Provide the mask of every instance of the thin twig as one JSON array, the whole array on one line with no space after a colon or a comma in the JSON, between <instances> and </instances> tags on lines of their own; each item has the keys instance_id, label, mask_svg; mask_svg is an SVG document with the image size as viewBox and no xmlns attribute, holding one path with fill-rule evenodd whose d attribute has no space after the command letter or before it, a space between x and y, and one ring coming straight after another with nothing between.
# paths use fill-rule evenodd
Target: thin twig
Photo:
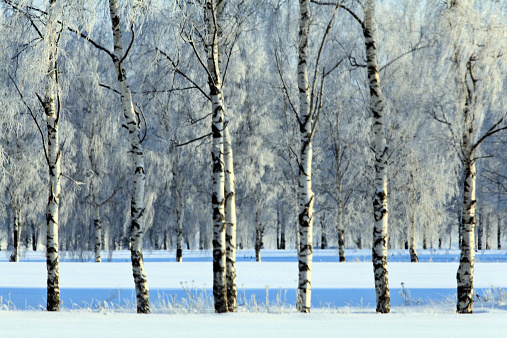
<instances>
[{"instance_id":1,"label":"thin twig","mask_svg":"<svg viewBox=\"0 0 507 338\"><path fill-rule=\"evenodd\" d=\"M42 145L44 152L45 157L48 165L49 167L49 160L47 152L45 145L45 142L44 135L40 126L38 123L36 118L32 110L28 104L26 102L17 84L10 74L9 73L9 77L13 83L22 101L28 110L39 131L42 141ZM39 96L37 95L40 101L41 100Z\"/></svg>"},{"instance_id":2,"label":"thin twig","mask_svg":"<svg viewBox=\"0 0 507 338\"><path fill-rule=\"evenodd\" d=\"M208 94L198 85L189 77L178 68L176 64L169 56L169 55L164 52L158 48L156 47L155 49L168 59L171 63L176 73L180 74L182 76L188 81L196 87L208 100L208 101L212 101Z\"/></svg>"},{"instance_id":3,"label":"thin twig","mask_svg":"<svg viewBox=\"0 0 507 338\"><path fill-rule=\"evenodd\" d=\"M301 127L302 123L294 106L287 87L282 74L281 69L279 62L278 55L277 51L275 49L275 59L279 76L283 86L283 88L289 103L296 119L296 120Z\"/></svg>"},{"instance_id":4,"label":"thin twig","mask_svg":"<svg viewBox=\"0 0 507 338\"><path fill-rule=\"evenodd\" d=\"M210 136L212 136L213 133L208 133L208 134L201 136L197 138L191 140L184 143L178 143L174 146L177 147L179 147L187 145L194 142L198 141L202 139L204 139Z\"/></svg>"}]
</instances>

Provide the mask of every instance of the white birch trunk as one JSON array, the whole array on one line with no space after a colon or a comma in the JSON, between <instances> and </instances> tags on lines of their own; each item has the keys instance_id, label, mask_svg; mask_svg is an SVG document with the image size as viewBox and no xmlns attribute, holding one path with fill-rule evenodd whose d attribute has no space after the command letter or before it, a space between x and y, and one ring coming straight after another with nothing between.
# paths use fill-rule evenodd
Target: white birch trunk
<instances>
[{"instance_id":1,"label":"white birch trunk","mask_svg":"<svg viewBox=\"0 0 507 338\"><path fill-rule=\"evenodd\" d=\"M411 218L409 234L409 253L410 251L411 262L419 262L417 253L416 248L416 236L415 217L415 213L412 209L411 214Z\"/></svg>"},{"instance_id":2,"label":"white birch trunk","mask_svg":"<svg viewBox=\"0 0 507 338\"><path fill-rule=\"evenodd\" d=\"M262 243L263 231L262 226L261 224L257 224L255 242L255 246L256 262L261 262L261 251Z\"/></svg>"},{"instance_id":3,"label":"white birch trunk","mask_svg":"<svg viewBox=\"0 0 507 338\"><path fill-rule=\"evenodd\" d=\"M502 236L502 222L500 214L498 214L497 225L497 249L500 250L502 249L502 242L501 244Z\"/></svg>"},{"instance_id":4,"label":"white birch trunk","mask_svg":"<svg viewBox=\"0 0 507 338\"><path fill-rule=\"evenodd\" d=\"M309 90L307 62L308 58L308 45L310 17L310 0L300 0L299 5L300 9L298 59L297 75L299 92L301 144L298 184L299 190L299 216L300 250L298 260L299 276L298 286L297 307L298 311L306 313L310 312L311 304L311 275L313 248L313 221L314 213L313 209L314 197L312 190L311 183L312 147L311 133L313 125L313 121L310 109L310 95Z\"/></svg>"},{"instance_id":5,"label":"white birch trunk","mask_svg":"<svg viewBox=\"0 0 507 338\"><path fill-rule=\"evenodd\" d=\"M228 127L225 127L225 134L224 152L225 166L225 214L227 227L226 228L226 274L228 312L235 312L237 307L237 296L236 273L236 269L235 265L236 259L236 225L235 190L235 181L233 163L233 156L232 143Z\"/></svg>"},{"instance_id":6,"label":"white birch trunk","mask_svg":"<svg viewBox=\"0 0 507 338\"><path fill-rule=\"evenodd\" d=\"M475 193L475 182L476 178L475 165L475 160L468 160L465 166L464 200L463 204L462 225L462 242L460 258L460 262L457 274L457 313L472 313L473 307L473 280L475 257L474 231L475 225L475 208L476 204Z\"/></svg>"},{"instance_id":7,"label":"white birch trunk","mask_svg":"<svg viewBox=\"0 0 507 338\"><path fill-rule=\"evenodd\" d=\"M137 307L137 313L150 313L149 298L149 293L146 275L144 268L142 252L142 239L144 227L144 196L145 178L143 149L140 137L140 123L139 118L134 110L132 98L125 70L120 62L124 55L121 26L118 11L118 5L116 0L109 0L110 15L111 17L114 42L114 64L118 78L121 96L121 100L127 127L130 137L132 157L133 164L135 169L134 174L134 184L133 194L131 202L131 217L130 236L132 268L136 291Z\"/></svg>"},{"instance_id":8,"label":"white birch trunk","mask_svg":"<svg viewBox=\"0 0 507 338\"><path fill-rule=\"evenodd\" d=\"M486 250L490 250L491 248L491 225L490 220L491 222L490 216L489 212L486 218L485 230L486 234L486 241L485 248Z\"/></svg>"},{"instance_id":9,"label":"white birch trunk","mask_svg":"<svg viewBox=\"0 0 507 338\"><path fill-rule=\"evenodd\" d=\"M182 192L177 185L176 192L176 208L177 224L176 233L177 237L176 244L177 248L176 249L176 262L182 262L183 237L183 232L184 210L184 206L183 195L182 197L183 192Z\"/></svg>"},{"instance_id":10,"label":"white birch trunk","mask_svg":"<svg viewBox=\"0 0 507 338\"><path fill-rule=\"evenodd\" d=\"M213 217L213 291L215 307L215 312L220 313L228 312L227 301L226 273L225 234L226 223L225 218L225 173L223 156L224 152L224 114L222 92L222 85L221 76L219 68L218 29L216 25L216 7L215 0L207 0L205 6L205 22L208 33L206 45L207 53L207 66L210 76L208 80L210 91L210 95L212 102L212 135L213 139L212 143L213 183L212 199Z\"/></svg>"},{"instance_id":11,"label":"white birch trunk","mask_svg":"<svg viewBox=\"0 0 507 338\"><path fill-rule=\"evenodd\" d=\"M13 241L13 253L12 253L10 258L10 262L19 262L19 247L21 228L21 212L17 208L13 208L14 210Z\"/></svg>"},{"instance_id":12,"label":"white birch trunk","mask_svg":"<svg viewBox=\"0 0 507 338\"><path fill-rule=\"evenodd\" d=\"M390 295L388 283L387 254L388 216L387 185L387 146L385 134L385 122L383 96L381 89L378 68L376 44L375 37L374 4L374 0L367 0L365 6L364 32L367 60L367 64L370 95L370 107L373 118L374 148L375 150L375 172L374 185L375 191L373 200L374 218L372 253L372 258L374 271L377 307L376 311L382 313L386 313L390 312Z\"/></svg>"},{"instance_id":13,"label":"white birch trunk","mask_svg":"<svg viewBox=\"0 0 507 338\"><path fill-rule=\"evenodd\" d=\"M328 245L327 244L327 237L326 228L325 217L324 214L321 218L320 223L321 221L321 249L327 249Z\"/></svg>"},{"instance_id":14,"label":"white birch trunk","mask_svg":"<svg viewBox=\"0 0 507 338\"><path fill-rule=\"evenodd\" d=\"M94 240L94 244L95 262L100 263L101 261L102 238L102 226L100 214L100 207L96 204L94 207L94 235L95 233Z\"/></svg>"},{"instance_id":15,"label":"white birch trunk","mask_svg":"<svg viewBox=\"0 0 507 338\"><path fill-rule=\"evenodd\" d=\"M60 177L61 173L60 162L59 135L59 114L56 108L56 103L55 94L57 90L57 68L56 63L58 55L57 40L57 27L56 0L49 0L48 21L45 40L47 46L47 50L49 62L48 71L46 79L44 98L44 110L46 118L47 130L47 156L49 171L49 195L46 213L47 229L46 257L47 273L47 311L60 311L60 298L58 248L58 225L60 190Z\"/></svg>"},{"instance_id":16,"label":"white birch trunk","mask_svg":"<svg viewBox=\"0 0 507 338\"><path fill-rule=\"evenodd\" d=\"M473 148L474 116L474 106L476 102L476 89L477 81L473 75L472 59L467 61L466 72L463 85L465 86L466 98L463 113L464 128L462 138L462 163L464 168L463 193L463 203L461 229L461 247L460 262L457 274L457 313L473 313L473 280L475 257L475 240L474 236L476 220L475 214L476 202L475 192L476 176L475 161Z\"/></svg>"},{"instance_id":17,"label":"white birch trunk","mask_svg":"<svg viewBox=\"0 0 507 338\"><path fill-rule=\"evenodd\" d=\"M339 253L339 262L345 262L345 241L344 237L343 216L343 206L342 191L343 187L342 176L342 162L341 164L342 149L340 139L340 116L337 112L337 124L336 131L337 133L335 141L336 171L336 177L337 199L337 220L336 227L338 243Z\"/></svg>"}]
</instances>

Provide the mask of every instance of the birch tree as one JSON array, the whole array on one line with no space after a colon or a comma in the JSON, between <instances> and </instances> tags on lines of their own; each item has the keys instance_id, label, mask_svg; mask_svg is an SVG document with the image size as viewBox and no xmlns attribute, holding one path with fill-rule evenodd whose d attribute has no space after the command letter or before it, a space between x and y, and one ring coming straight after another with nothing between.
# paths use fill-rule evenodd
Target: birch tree
<instances>
[{"instance_id":1,"label":"birch tree","mask_svg":"<svg viewBox=\"0 0 507 338\"><path fill-rule=\"evenodd\" d=\"M325 69L322 70L320 88L318 92L316 85L319 72L319 63L326 40L334 20L339 4L335 5L330 19L323 34L316 59L311 89L308 78L308 66L309 60L308 53L310 30L310 0L299 0L298 62L297 71L297 81L299 97L299 116L296 116L300 134L300 149L298 163L298 189L299 211L298 219L300 243L299 241L298 266L299 270L298 283L297 307L298 311L306 313L310 312L311 302L311 272L313 253L313 242L314 194L312 190L312 158L313 154L312 143L319 114L322 108L322 96L324 88Z\"/></svg>"},{"instance_id":2,"label":"birch tree","mask_svg":"<svg viewBox=\"0 0 507 338\"><path fill-rule=\"evenodd\" d=\"M46 214L47 226L46 258L47 270L47 311L60 311L60 303L59 267L58 250L58 235L61 167L60 166L61 154L59 146L59 124L61 107L58 92L57 62L58 54L58 42L59 38L58 29L58 20L61 9L60 4L55 0L49 0L48 11L48 21L46 27L46 32L44 40L46 44L46 51L48 59L48 67L44 92L44 97L42 100L47 126L47 139L46 154L49 171L49 194Z\"/></svg>"},{"instance_id":3,"label":"birch tree","mask_svg":"<svg viewBox=\"0 0 507 338\"><path fill-rule=\"evenodd\" d=\"M130 247L134 281L136 290L137 308L138 313L150 313L149 296L146 273L144 269L142 250L142 239L144 227L144 214L145 210L144 201L145 174L143 149L140 130L141 123L139 114L134 109L132 97L127 77L127 73L123 65L126 55L123 46L123 39L121 27L121 23L118 11L118 4L116 0L109 0L110 17L112 24L112 30L114 41L114 51L112 56L120 88L122 105L126 124L130 138L132 158L132 163L134 168L133 187L133 192L131 204Z\"/></svg>"},{"instance_id":4,"label":"birch tree","mask_svg":"<svg viewBox=\"0 0 507 338\"><path fill-rule=\"evenodd\" d=\"M473 309L473 283L475 256L475 240L474 235L476 220L476 163L481 156L479 147L486 140L507 129L505 122L507 115L504 110L504 102L498 94L502 89L506 71L502 67L502 49L506 34L505 28L499 23L500 17L493 14L496 10L494 2L488 2L481 6L476 5L474 1L462 0L453 0L448 2L448 8L444 9L441 17L444 36L443 42L449 47L442 50L442 56L449 66L449 71L446 83L455 87L454 101L447 101L445 108L435 109L432 114L433 118L447 128L452 143L461 162L462 205L461 218L461 247L460 262L457 274L457 313L471 313Z\"/></svg>"},{"instance_id":5,"label":"birch tree","mask_svg":"<svg viewBox=\"0 0 507 338\"><path fill-rule=\"evenodd\" d=\"M375 191L373 201L374 225L373 234L372 256L375 279L375 284L377 303L376 311L382 313L386 313L390 312L390 295L388 281L387 257L388 213L387 186L387 163L388 149L385 134L385 123L384 100L381 89L379 76L375 35L375 4L374 0L367 0L365 4L365 13L363 35L364 33L367 59L369 88L370 88L370 108L373 118L374 149L375 151L375 176L374 185Z\"/></svg>"},{"instance_id":6,"label":"birch tree","mask_svg":"<svg viewBox=\"0 0 507 338\"><path fill-rule=\"evenodd\" d=\"M215 304L215 311L218 313L228 312L227 297L226 274L226 250L225 234L226 230L225 207L225 183L224 152L224 109L223 104L222 81L219 65L219 32L217 14L220 10L218 8L220 1L211 0L205 2L205 21L207 33L206 40L208 82L212 104L212 136L213 140L212 145L213 185L212 198L213 220L213 292Z\"/></svg>"},{"instance_id":7,"label":"birch tree","mask_svg":"<svg viewBox=\"0 0 507 338\"><path fill-rule=\"evenodd\" d=\"M235 180L233 162L233 157L232 142L229 129L226 125L225 134L224 152L225 162L225 206L226 228L226 265L227 298L228 312L235 312L237 305L237 296L236 273L235 263L236 261L236 213L235 190Z\"/></svg>"}]
</instances>

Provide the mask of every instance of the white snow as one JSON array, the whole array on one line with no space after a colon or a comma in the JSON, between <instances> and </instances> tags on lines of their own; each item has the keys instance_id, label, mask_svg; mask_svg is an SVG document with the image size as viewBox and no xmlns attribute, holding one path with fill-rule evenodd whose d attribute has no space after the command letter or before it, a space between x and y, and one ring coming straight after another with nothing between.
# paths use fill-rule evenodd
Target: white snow
<instances>
[{"instance_id":1,"label":"white snow","mask_svg":"<svg viewBox=\"0 0 507 338\"><path fill-rule=\"evenodd\" d=\"M476 263L474 285L480 295L494 298L484 302L475 302L473 315L454 314L457 264L451 254L448 262L440 263L429 262L423 263L389 262L389 280L393 307L390 315L374 314L373 268L370 262L354 262L354 252L346 252L352 262L340 263L326 261L326 257L335 257L336 251L316 251L312 274L312 314L305 315L296 313L294 308L297 279L297 262L291 260L295 252L262 251L264 257L283 261L263 262L238 261L237 266L239 302L239 312L235 314L214 315L211 308L212 265L209 252L184 252L184 263L169 262L173 252L158 252L146 253L146 269L154 313L149 315L136 315L132 303L134 299L132 274L127 252L114 253L113 263L71 262L60 262L60 268L63 308L62 313L49 313L35 309L44 309L46 269L42 253L25 253L24 261L17 263L0 262L0 323L2 327L2 337L68 337L111 336L132 337L180 335L187 337L281 337L305 334L311 337L331 336L350 337L386 336L443 337L479 334L483 337L499 337L506 334L505 323L507 317L507 263ZM269 308L265 305L266 299L266 287L269 287ZM238 256L248 257L250 253L239 251ZM189 296L201 298L202 301L190 300ZM400 295L405 290L408 300ZM192 309L181 310L185 304ZM497 252L500 258L506 252Z\"/></svg>"}]
</instances>

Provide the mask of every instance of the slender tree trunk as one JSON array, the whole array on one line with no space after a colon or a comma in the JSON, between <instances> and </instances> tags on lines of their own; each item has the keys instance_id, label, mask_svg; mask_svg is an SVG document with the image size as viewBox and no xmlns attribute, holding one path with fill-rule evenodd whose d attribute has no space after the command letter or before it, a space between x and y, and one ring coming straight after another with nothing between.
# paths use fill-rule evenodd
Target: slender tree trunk
<instances>
[{"instance_id":1,"label":"slender tree trunk","mask_svg":"<svg viewBox=\"0 0 507 338\"><path fill-rule=\"evenodd\" d=\"M481 250L483 249L483 245L484 229L483 218L480 213L479 215L478 213L478 223L476 229L477 234L476 235L477 240L476 247L477 245L477 250Z\"/></svg>"},{"instance_id":2,"label":"slender tree trunk","mask_svg":"<svg viewBox=\"0 0 507 338\"><path fill-rule=\"evenodd\" d=\"M10 258L11 263L12 262L19 262L19 247L20 243L21 223L21 219L20 221L21 214L20 210L16 209L14 209L14 216L13 237L13 252Z\"/></svg>"},{"instance_id":3,"label":"slender tree trunk","mask_svg":"<svg viewBox=\"0 0 507 338\"><path fill-rule=\"evenodd\" d=\"M225 130L224 156L225 162L225 214L227 227L226 230L226 274L228 312L235 312L237 305L236 266L235 268L236 258L236 215L235 192L235 181L233 163L233 156L232 143L228 127L226 127Z\"/></svg>"},{"instance_id":4,"label":"slender tree trunk","mask_svg":"<svg viewBox=\"0 0 507 338\"><path fill-rule=\"evenodd\" d=\"M205 6L205 22L208 33L206 45L207 53L207 65L210 76L208 80L212 105L212 138L213 188L212 197L213 219L213 291L215 306L215 312L220 313L228 312L227 302L226 269L226 245L225 235L226 231L225 208L225 174L223 154L224 154L224 111L223 106L222 83L219 65L218 35L217 18L216 19L217 10L215 0L207 0Z\"/></svg>"},{"instance_id":5,"label":"slender tree trunk","mask_svg":"<svg viewBox=\"0 0 507 338\"><path fill-rule=\"evenodd\" d=\"M163 241L163 250L168 250L168 234L167 229L164 230Z\"/></svg>"},{"instance_id":6,"label":"slender tree trunk","mask_svg":"<svg viewBox=\"0 0 507 338\"><path fill-rule=\"evenodd\" d=\"M336 164L336 181L337 203L337 207L336 230L338 243L339 257L340 262L345 262L345 241L344 237L343 214L343 206L342 191L343 187L342 164L342 148L340 138L340 115L337 111L336 118L336 137L334 140L334 148Z\"/></svg>"},{"instance_id":7,"label":"slender tree trunk","mask_svg":"<svg viewBox=\"0 0 507 338\"><path fill-rule=\"evenodd\" d=\"M183 231L184 211L183 192L178 189L179 188L177 185L176 192L176 210L177 224L176 233L177 237L176 244L176 262L182 262L183 237Z\"/></svg>"},{"instance_id":8,"label":"slender tree trunk","mask_svg":"<svg viewBox=\"0 0 507 338\"><path fill-rule=\"evenodd\" d=\"M476 180L476 175L473 140L474 120L474 108L477 99L476 94L477 81L473 75L472 56L466 63L466 71L463 84L466 90L466 97L463 112L464 129L463 131L461 148L463 157L462 162L464 169L463 192L463 205L461 223L461 229L462 237L460 262L457 274L457 313L473 313L473 281L475 258L475 251L474 234L476 222L475 212L476 204L475 188Z\"/></svg>"},{"instance_id":9,"label":"slender tree trunk","mask_svg":"<svg viewBox=\"0 0 507 338\"><path fill-rule=\"evenodd\" d=\"M286 248L286 236L285 238L286 233L286 229L285 216L281 224L280 242L280 248L281 250L285 250Z\"/></svg>"},{"instance_id":10,"label":"slender tree trunk","mask_svg":"<svg viewBox=\"0 0 507 338\"><path fill-rule=\"evenodd\" d=\"M474 159L465 164L464 200L463 205L462 228L462 243L459 268L457 274L457 298L458 296L457 309L457 313L472 313L473 307L473 279L475 258L474 243L475 211L476 202L475 195L475 182L476 176Z\"/></svg>"},{"instance_id":11,"label":"slender tree trunk","mask_svg":"<svg viewBox=\"0 0 507 338\"><path fill-rule=\"evenodd\" d=\"M491 218L490 213L488 213L486 219L485 225L486 239L486 250L491 250Z\"/></svg>"},{"instance_id":12,"label":"slender tree trunk","mask_svg":"<svg viewBox=\"0 0 507 338\"><path fill-rule=\"evenodd\" d=\"M102 238L102 224L100 214L100 207L97 205L95 205L94 208L95 215L94 220L94 231L95 235L94 238L95 238L94 242L95 262L99 263L101 260Z\"/></svg>"},{"instance_id":13,"label":"slender tree trunk","mask_svg":"<svg viewBox=\"0 0 507 338\"><path fill-rule=\"evenodd\" d=\"M49 58L49 65L46 80L44 99L44 110L46 118L47 130L47 156L49 171L49 195L46 213L47 227L46 259L47 267L47 311L60 311L60 298L58 248L58 225L60 190L60 180L61 170L60 166L59 129L60 105L57 112L55 94L58 90L57 85L57 66L56 64L58 55L57 36L57 29L56 0L49 0L49 11L47 28L45 40L47 46Z\"/></svg>"},{"instance_id":14,"label":"slender tree trunk","mask_svg":"<svg viewBox=\"0 0 507 338\"><path fill-rule=\"evenodd\" d=\"M500 250L502 249L502 245L501 241L502 237L501 217L502 216L498 215L497 224L497 249Z\"/></svg>"},{"instance_id":15,"label":"slender tree trunk","mask_svg":"<svg viewBox=\"0 0 507 338\"><path fill-rule=\"evenodd\" d=\"M345 241L344 236L343 217L343 213L342 190L342 186L341 173L337 183L338 185L337 189L338 189L337 193L338 193L337 199L338 203L337 208L337 223L336 227L338 240L339 258L340 262L345 262L346 258L345 257Z\"/></svg>"},{"instance_id":16,"label":"slender tree trunk","mask_svg":"<svg viewBox=\"0 0 507 338\"><path fill-rule=\"evenodd\" d=\"M130 247L134 281L136 290L137 308L138 313L150 313L149 298L149 293L146 275L144 268L142 250L142 240L144 228L144 213L145 209L144 202L145 174L143 149L140 136L140 122L139 117L134 109L132 98L125 70L122 63L124 55L120 18L118 14L118 7L117 0L109 0L109 4L114 42L114 64L120 88L122 104L127 127L130 137L132 157L133 164L135 169L134 174L134 186L131 204Z\"/></svg>"},{"instance_id":17,"label":"slender tree trunk","mask_svg":"<svg viewBox=\"0 0 507 338\"><path fill-rule=\"evenodd\" d=\"M375 280L376 298L377 304L376 311L382 313L390 313L390 295L388 281L387 254L388 220L387 177L387 163L388 149L385 134L385 116L382 91L381 91L378 67L375 34L374 11L374 0L367 0L365 7L364 32L367 60L368 77L369 81L371 110L373 118L374 147L375 151L375 192L373 202L374 216L375 222L373 232L372 257Z\"/></svg>"},{"instance_id":18,"label":"slender tree trunk","mask_svg":"<svg viewBox=\"0 0 507 338\"><path fill-rule=\"evenodd\" d=\"M299 0L300 9L299 32L298 61L297 73L299 93L300 113L299 119L301 135L301 146L299 168L299 231L300 235L299 270L299 275L297 305L298 312L310 313L311 303L311 273L313 253L313 221L314 213L313 209L314 197L311 185L312 145L311 134L313 126L313 120L310 108L310 99L307 64L308 60L308 46L310 15L310 0Z\"/></svg>"},{"instance_id":19,"label":"slender tree trunk","mask_svg":"<svg viewBox=\"0 0 507 338\"><path fill-rule=\"evenodd\" d=\"M255 246L256 262L261 262L261 252L262 242L263 232L262 225L260 224L258 224L256 230Z\"/></svg>"},{"instance_id":20,"label":"slender tree trunk","mask_svg":"<svg viewBox=\"0 0 507 338\"><path fill-rule=\"evenodd\" d=\"M411 260L411 262L419 262L419 261L416 249L416 242L415 240L416 236L415 217L415 213L416 212L412 211L411 222L410 228L409 249Z\"/></svg>"},{"instance_id":21,"label":"slender tree trunk","mask_svg":"<svg viewBox=\"0 0 507 338\"><path fill-rule=\"evenodd\" d=\"M277 250L280 250L280 226L281 228L280 215L279 208L277 205L277 211L276 228L276 246Z\"/></svg>"},{"instance_id":22,"label":"slender tree trunk","mask_svg":"<svg viewBox=\"0 0 507 338\"><path fill-rule=\"evenodd\" d=\"M321 249L327 249L327 240L326 231L325 218L324 215L321 219Z\"/></svg>"}]
</instances>

